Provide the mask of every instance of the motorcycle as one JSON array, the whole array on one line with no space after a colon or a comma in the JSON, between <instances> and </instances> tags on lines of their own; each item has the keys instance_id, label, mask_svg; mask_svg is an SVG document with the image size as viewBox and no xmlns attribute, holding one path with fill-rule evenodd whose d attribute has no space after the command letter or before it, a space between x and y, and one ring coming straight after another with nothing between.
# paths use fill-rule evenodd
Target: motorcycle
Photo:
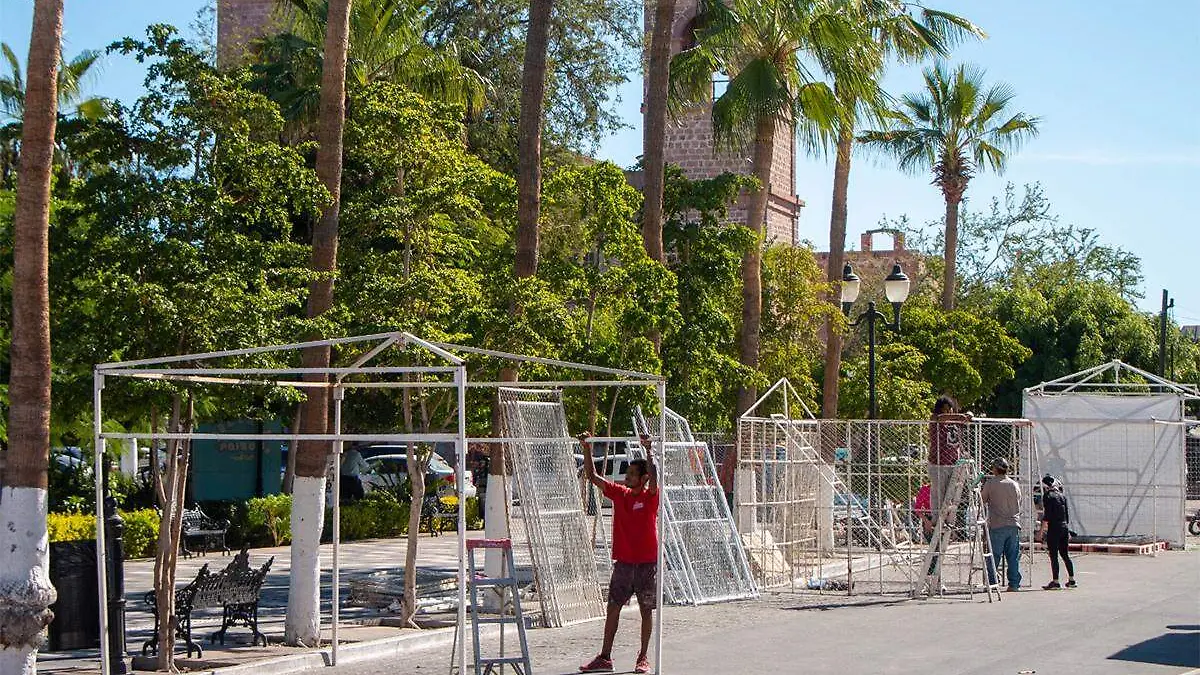
<instances>
[{"instance_id":1,"label":"motorcycle","mask_svg":"<svg viewBox=\"0 0 1200 675\"><path fill-rule=\"evenodd\" d=\"M1188 525L1188 531L1191 535L1200 536L1200 508L1187 517Z\"/></svg>"}]
</instances>

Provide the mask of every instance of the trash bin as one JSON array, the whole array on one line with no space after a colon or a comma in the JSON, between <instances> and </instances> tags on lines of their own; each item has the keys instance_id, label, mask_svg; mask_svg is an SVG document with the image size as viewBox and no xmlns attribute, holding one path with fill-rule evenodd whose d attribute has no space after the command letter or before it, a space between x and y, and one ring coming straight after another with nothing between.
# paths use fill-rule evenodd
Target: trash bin
<instances>
[{"instance_id":1,"label":"trash bin","mask_svg":"<svg viewBox=\"0 0 1200 675\"><path fill-rule=\"evenodd\" d=\"M57 592L57 600L51 607L55 617L49 626L49 651L64 651L78 649L98 648L100 638L98 585L96 559L96 542L93 540L51 543L49 552L50 580Z\"/></svg>"}]
</instances>

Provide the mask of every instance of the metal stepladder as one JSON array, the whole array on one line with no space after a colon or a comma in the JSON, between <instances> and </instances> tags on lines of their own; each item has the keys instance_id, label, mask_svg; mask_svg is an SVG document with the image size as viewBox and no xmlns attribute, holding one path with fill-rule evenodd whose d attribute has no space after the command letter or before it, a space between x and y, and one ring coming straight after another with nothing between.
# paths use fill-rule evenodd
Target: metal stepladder
<instances>
[{"instance_id":1,"label":"metal stepladder","mask_svg":"<svg viewBox=\"0 0 1200 675\"><path fill-rule=\"evenodd\" d=\"M469 539L465 542L468 556L468 582L475 675L482 675L498 672L503 673L505 665L511 665L516 675L532 675L525 623L521 608L518 582L511 539ZM496 578L488 578L479 575L474 552L479 549L499 549L502 554L502 566L505 576ZM500 624L500 638L501 652L499 656L491 657L482 656L481 651L479 627L488 624ZM496 617L480 617L480 588L496 588L500 596L500 615ZM507 656L503 655L504 635L504 625L516 624L521 655ZM507 591L511 593L513 616L506 615L504 597Z\"/></svg>"},{"instance_id":2,"label":"metal stepladder","mask_svg":"<svg viewBox=\"0 0 1200 675\"><path fill-rule=\"evenodd\" d=\"M970 495L971 505L969 512L975 514L972 543L972 566L968 580L973 594L974 588L972 579L975 572L979 572L986 591L989 603L993 601L993 592L997 602L1002 600L1000 585L1000 571L992 546L986 506L982 503L981 492L981 484L977 484L972 487ZM992 574L992 580L988 580L989 568Z\"/></svg>"},{"instance_id":3,"label":"metal stepladder","mask_svg":"<svg viewBox=\"0 0 1200 675\"><path fill-rule=\"evenodd\" d=\"M914 597L924 593L928 596L940 594L942 590L941 573L943 559L948 554L958 516L958 510L963 500L963 490L967 486L968 478L975 474L975 462L970 459L960 459L955 465L938 510L931 542L923 559L921 568L923 576L919 576L913 591ZM971 577L976 570L983 573L989 602L993 601L992 592L998 601L1001 597L998 585L998 570L994 569L989 532L978 485L972 485L969 494L968 513L974 515L975 521L969 525L971 536L970 548L971 562L971 573L968 577L968 584L973 588ZM994 583L986 582L987 565L992 565L995 572Z\"/></svg>"}]
</instances>

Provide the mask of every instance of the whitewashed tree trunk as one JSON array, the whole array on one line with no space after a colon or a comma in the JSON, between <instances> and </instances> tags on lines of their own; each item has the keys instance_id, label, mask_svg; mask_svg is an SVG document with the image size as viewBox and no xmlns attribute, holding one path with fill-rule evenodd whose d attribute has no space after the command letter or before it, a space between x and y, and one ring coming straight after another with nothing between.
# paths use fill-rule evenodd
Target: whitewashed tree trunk
<instances>
[{"instance_id":1,"label":"whitewashed tree trunk","mask_svg":"<svg viewBox=\"0 0 1200 675\"><path fill-rule=\"evenodd\" d=\"M54 615L48 608L56 600L56 593L49 580L48 570L47 493L46 489L27 487L5 487L0 493L0 674L31 674L36 672L36 653L43 640L43 631Z\"/></svg>"},{"instance_id":2,"label":"whitewashed tree trunk","mask_svg":"<svg viewBox=\"0 0 1200 675\"><path fill-rule=\"evenodd\" d=\"M289 608L285 624L285 640L287 644L317 647L320 635L320 539L325 509L325 478L297 475L294 481L291 517L292 547L291 571L289 579Z\"/></svg>"},{"instance_id":3,"label":"whitewashed tree trunk","mask_svg":"<svg viewBox=\"0 0 1200 675\"><path fill-rule=\"evenodd\" d=\"M510 538L511 534L508 527L507 506L511 500L511 491L507 489L509 476L492 474L489 478L486 489L484 516L484 531L486 539L499 539ZM496 578L505 576L506 571L503 567L503 552L498 549L485 549L485 573L487 577ZM499 602L500 595L497 589L489 589L490 592L484 594L484 606L489 611L500 611Z\"/></svg>"}]
</instances>

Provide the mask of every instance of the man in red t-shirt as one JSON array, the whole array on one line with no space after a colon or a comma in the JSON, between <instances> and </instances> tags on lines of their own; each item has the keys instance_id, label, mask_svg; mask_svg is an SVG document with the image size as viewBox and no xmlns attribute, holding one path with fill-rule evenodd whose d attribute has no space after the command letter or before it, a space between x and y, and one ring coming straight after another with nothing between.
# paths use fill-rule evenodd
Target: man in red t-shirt
<instances>
[{"instance_id":1,"label":"man in red t-shirt","mask_svg":"<svg viewBox=\"0 0 1200 675\"><path fill-rule=\"evenodd\" d=\"M613 502L612 571L602 649L592 661L580 668L580 672L609 672L613 670L611 652L623 606L636 594L641 615L641 648L637 658L634 673L648 673L650 669L647 652L653 626L653 613L657 599L658 523L659 496L657 471L654 465L650 438L643 434L640 439L648 458L631 461L622 484L605 480L596 474L588 432L578 436L584 452L583 468L586 478L602 490L604 495Z\"/></svg>"}]
</instances>

